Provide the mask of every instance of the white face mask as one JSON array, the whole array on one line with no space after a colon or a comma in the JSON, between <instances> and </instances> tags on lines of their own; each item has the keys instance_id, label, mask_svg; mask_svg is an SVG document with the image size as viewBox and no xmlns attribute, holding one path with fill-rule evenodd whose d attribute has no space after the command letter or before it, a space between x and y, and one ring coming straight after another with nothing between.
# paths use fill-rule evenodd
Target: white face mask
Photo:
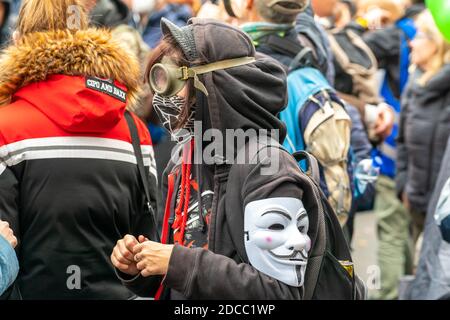
<instances>
[{"instance_id":1,"label":"white face mask","mask_svg":"<svg viewBox=\"0 0 450 320\"><path fill-rule=\"evenodd\" d=\"M245 235L245 244L246 252L250 262L257 270L286 284L292 286L299 287L303 286L308 256L311 245L311 241L307 234L309 226L309 220L305 209L301 200L294 198L272 198L252 202L247 205L245 209L244 225Z\"/></svg>"},{"instance_id":2,"label":"white face mask","mask_svg":"<svg viewBox=\"0 0 450 320\"><path fill-rule=\"evenodd\" d=\"M133 13L148 13L153 10L153 9L155 6L155 0L133 0L132 3L132 9Z\"/></svg>"}]
</instances>

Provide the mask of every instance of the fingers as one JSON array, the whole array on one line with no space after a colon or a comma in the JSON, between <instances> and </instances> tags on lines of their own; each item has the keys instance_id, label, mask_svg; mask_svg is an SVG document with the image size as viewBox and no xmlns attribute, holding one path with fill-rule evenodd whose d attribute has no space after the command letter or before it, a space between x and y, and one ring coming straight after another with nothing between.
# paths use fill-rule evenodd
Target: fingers
<instances>
[{"instance_id":1,"label":"fingers","mask_svg":"<svg viewBox=\"0 0 450 320\"><path fill-rule=\"evenodd\" d=\"M380 110L378 117L377 123L375 129L375 133L383 139L387 138L392 132L393 127L394 123L394 117L390 107L381 105Z\"/></svg>"},{"instance_id":2,"label":"fingers","mask_svg":"<svg viewBox=\"0 0 450 320\"><path fill-rule=\"evenodd\" d=\"M162 275L167 274L169 266L169 262L173 251L173 245L163 245L150 241L137 246L134 248L143 247L142 251L135 253L136 266L137 270L141 271L142 276L147 277L153 275Z\"/></svg>"},{"instance_id":3,"label":"fingers","mask_svg":"<svg viewBox=\"0 0 450 320\"><path fill-rule=\"evenodd\" d=\"M137 269L140 271L142 276L147 277L148 277L155 274L155 265L151 258L150 259L149 254L150 252L146 251L143 251L143 252L136 255L135 258L137 263L136 264Z\"/></svg>"},{"instance_id":4,"label":"fingers","mask_svg":"<svg viewBox=\"0 0 450 320\"><path fill-rule=\"evenodd\" d=\"M142 252L135 254L134 261L137 263L141 262L144 258L144 256L143 252Z\"/></svg>"},{"instance_id":5,"label":"fingers","mask_svg":"<svg viewBox=\"0 0 450 320\"><path fill-rule=\"evenodd\" d=\"M135 245L139 244L139 243L135 237L130 235L126 235L123 240L126 247L130 252L132 252Z\"/></svg>"},{"instance_id":6,"label":"fingers","mask_svg":"<svg viewBox=\"0 0 450 320\"><path fill-rule=\"evenodd\" d=\"M135 246L133 250L133 254L135 255L139 253L145 248L146 244L148 244L148 242L143 242Z\"/></svg>"},{"instance_id":7,"label":"fingers","mask_svg":"<svg viewBox=\"0 0 450 320\"><path fill-rule=\"evenodd\" d=\"M388 130L388 125L386 123L382 122L377 125L375 129L375 133L378 135L382 135L384 136Z\"/></svg>"},{"instance_id":8,"label":"fingers","mask_svg":"<svg viewBox=\"0 0 450 320\"><path fill-rule=\"evenodd\" d=\"M147 261L144 260L139 262L136 265L137 269L141 271L142 271L147 268Z\"/></svg>"},{"instance_id":9,"label":"fingers","mask_svg":"<svg viewBox=\"0 0 450 320\"><path fill-rule=\"evenodd\" d=\"M383 124L385 123L378 125L375 129L375 134L377 135L384 140L385 139L390 136L390 135L392 132L392 127L388 124Z\"/></svg>"},{"instance_id":10,"label":"fingers","mask_svg":"<svg viewBox=\"0 0 450 320\"><path fill-rule=\"evenodd\" d=\"M14 236L14 232L13 231L10 227L9 223L5 221L0 221L0 236L1 236L7 240L14 249L17 246L18 242L17 238Z\"/></svg>"},{"instance_id":11,"label":"fingers","mask_svg":"<svg viewBox=\"0 0 450 320\"><path fill-rule=\"evenodd\" d=\"M118 241L117 245L114 248L110 258L112 263L114 267L118 269L122 272L133 276L138 275L140 271L136 267L134 261L134 255L127 249L125 245L125 241L123 239ZM131 261L124 256L131 257Z\"/></svg>"},{"instance_id":12,"label":"fingers","mask_svg":"<svg viewBox=\"0 0 450 320\"><path fill-rule=\"evenodd\" d=\"M159 246L161 244L157 243L156 243L147 239L147 241L141 243L135 246L134 245L133 254L135 255L142 252L145 249L149 249L153 250Z\"/></svg>"},{"instance_id":13,"label":"fingers","mask_svg":"<svg viewBox=\"0 0 450 320\"><path fill-rule=\"evenodd\" d=\"M129 266L129 265L124 264L119 261L116 257L114 253L111 256L111 261L114 267L120 270L120 271L124 271L128 270Z\"/></svg>"},{"instance_id":14,"label":"fingers","mask_svg":"<svg viewBox=\"0 0 450 320\"><path fill-rule=\"evenodd\" d=\"M173 248L173 246L165 246L155 242L150 241L145 237L141 235L138 240L132 236L127 236L117 242L111 255L111 261L116 268L125 273L135 275L141 272L143 277L147 277L158 274L164 274L167 272L168 262L171 252L167 250L166 251L162 250L167 247Z\"/></svg>"},{"instance_id":15,"label":"fingers","mask_svg":"<svg viewBox=\"0 0 450 320\"><path fill-rule=\"evenodd\" d=\"M0 220L0 230L4 228L7 229L5 228L9 228L9 223L6 221L4 221Z\"/></svg>"},{"instance_id":16,"label":"fingers","mask_svg":"<svg viewBox=\"0 0 450 320\"><path fill-rule=\"evenodd\" d=\"M18 243L18 240L17 239L13 234L10 240L10 243L13 248L17 248L16 247Z\"/></svg>"},{"instance_id":17,"label":"fingers","mask_svg":"<svg viewBox=\"0 0 450 320\"><path fill-rule=\"evenodd\" d=\"M123 265L127 265L127 266L131 264L133 262L131 262L127 259L123 257L118 248L116 247L113 252L112 255L119 263Z\"/></svg>"},{"instance_id":18,"label":"fingers","mask_svg":"<svg viewBox=\"0 0 450 320\"><path fill-rule=\"evenodd\" d=\"M128 250L125 244L125 240L119 240L113 251L113 254L117 260L119 262L123 264L128 265L132 264L134 261L134 254Z\"/></svg>"},{"instance_id":19,"label":"fingers","mask_svg":"<svg viewBox=\"0 0 450 320\"><path fill-rule=\"evenodd\" d=\"M137 269L138 269L143 277L148 277L157 274L157 265L150 259L148 257L146 258L144 253L140 255L143 255L142 259L136 264Z\"/></svg>"},{"instance_id":20,"label":"fingers","mask_svg":"<svg viewBox=\"0 0 450 320\"><path fill-rule=\"evenodd\" d=\"M4 237L5 238L6 238L8 230L9 229L10 229L9 223L5 221L1 221L0 219L0 235Z\"/></svg>"},{"instance_id":21,"label":"fingers","mask_svg":"<svg viewBox=\"0 0 450 320\"><path fill-rule=\"evenodd\" d=\"M148 260L146 261L151 261L151 257L152 257L154 253L152 249L153 248L144 248L143 250L135 254L134 259L134 260L137 264L141 263L141 266L143 261ZM140 269L142 270L145 266Z\"/></svg>"},{"instance_id":22,"label":"fingers","mask_svg":"<svg viewBox=\"0 0 450 320\"><path fill-rule=\"evenodd\" d=\"M145 269L141 271L141 275L144 277L149 277L153 275L153 272L151 270Z\"/></svg>"}]
</instances>

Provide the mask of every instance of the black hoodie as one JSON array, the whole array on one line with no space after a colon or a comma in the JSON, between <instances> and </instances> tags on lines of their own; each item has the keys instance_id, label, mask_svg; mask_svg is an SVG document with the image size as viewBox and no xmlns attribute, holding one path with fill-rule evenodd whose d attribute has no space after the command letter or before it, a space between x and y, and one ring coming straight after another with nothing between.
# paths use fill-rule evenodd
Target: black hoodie
<instances>
[{"instance_id":1,"label":"black hoodie","mask_svg":"<svg viewBox=\"0 0 450 320\"><path fill-rule=\"evenodd\" d=\"M262 175L260 170L264 160L254 164L239 165L239 170L230 170L230 165L217 163L209 167L201 166L202 173L211 172L214 192L207 240L209 249L199 248L187 248L179 245L175 245L170 261L168 272L164 280L164 285L172 295L165 298L208 299L302 299L302 288L292 287L266 275L250 265L245 249L244 220L244 209L247 204L253 201L275 197L291 197L303 200L307 211L313 216L316 209L303 196L303 182L297 163L288 153L272 147L267 160L279 160L279 170L271 175ZM200 80L204 83L210 96L197 103L197 108L202 106L208 109L201 114L210 116L201 118L203 122L210 122L212 127L223 132L227 129L278 129L280 133L280 141L285 137L285 127L276 115L286 106L286 74L280 65L274 60L262 55L254 63L225 70L221 70L203 75ZM192 19L189 23L193 28L197 53L202 64L228 59L250 56L255 56L255 50L249 37L242 31L212 20ZM123 283L139 295L151 295L155 290L155 278L145 278L139 277ZM180 166L180 161L169 164L166 172L175 172ZM168 208L173 222L174 204ZM313 244L316 235L310 235ZM163 192L167 195L167 186Z\"/></svg>"}]
</instances>

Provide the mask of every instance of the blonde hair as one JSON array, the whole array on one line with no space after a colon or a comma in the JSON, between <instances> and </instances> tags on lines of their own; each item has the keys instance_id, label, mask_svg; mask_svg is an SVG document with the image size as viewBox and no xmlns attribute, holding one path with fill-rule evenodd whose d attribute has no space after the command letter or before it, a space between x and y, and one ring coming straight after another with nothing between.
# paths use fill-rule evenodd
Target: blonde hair
<instances>
[{"instance_id":1,"label":"blonde hair","mask_svg":"<svg viewBox=\"0 0 450 320\"><path fill-rule=\"evenodd\" d=\"M88 20L85 8L81 3L80 0L23 0L20 10L18 18L16 31L22 36L30 33L60 30L74 30L72 31L88 29Z\"/></svg>"},{"instance_id":2,"label":"blonde hair","mask_svg":"<svg viewBox=\"0 0 450 320\"><path fill-rule=\"evenodd\" d=\"M445 40L435 23L433 18L430 12L426 10L418 16L416 21L416 25L418 29L432 40L437 46L437 51L430 60L430 64L428 70L421 76L419 80L419 84L423 86L435 75L438 73L445 64L450 63L450 43Z\"/></svg>"}]
</instances>

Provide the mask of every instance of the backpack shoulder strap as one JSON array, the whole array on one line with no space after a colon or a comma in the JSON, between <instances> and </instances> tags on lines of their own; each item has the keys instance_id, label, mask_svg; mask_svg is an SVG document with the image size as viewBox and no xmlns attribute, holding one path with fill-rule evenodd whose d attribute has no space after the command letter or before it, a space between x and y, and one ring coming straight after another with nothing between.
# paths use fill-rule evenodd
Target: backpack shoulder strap
<instances>
[{"instance_id":1,"label":"backpack shoulder strap","mask_svg":"<svg viewBox=\"0 0 450 320\"><path fill-rule=\"evenodd\" d=\"M313 179L313 180L318 186L320 183L320 173L319 164L316 158L314 157L309 153L305 151L298 151L292 155L296 160L298 162L306 161L306 168L307 168L305 172L309 177Z\"/></svg>"},{"instance_id":2,"label":"backpack shoulder strap","mask_svg":"<svg viewBox=\"0 0 450 320\"><path fill-rule=\"evenodd\" d=\"M265 44L269 46L273 50L279 53L287 56L293 59L293 60L289 66L288 72L290 72L300 68L309 67L313 67L319 69L317 60L315 57L313 50L309 47L301 43L300 40L294 41L285 37L280 37L276 35L271 35L267 37Z\"/></svg>"},{"instance_id":3,"label":"backpack shoulder strap","mask_svg":"<svg viewBox=\"0 0 450 320\"><path fill-rule=\"evenodd\" d=\"M332 31L328 32L328 37L331 48L334 54L337 61L343 70L347 70L350 68L354 68L358 72L364 74L375 74L378 68L378 63L375 56L372 51L362 39L356 33L351 30L343 30L341 31ZM371 68L369 70L365 70L365 68L352 62L348 54L342 47L336 38L336 35L343 32L353 45L363 51L367 55L370 60L371 64Z\"/></svg>"},{"instance_id":4,"label":"backpack shoulder strap","mask_svg":"<svg viewBox=\"0 0 450 320\"><path fill-rule=\"evenodd\" d=\"M129 129L132 141L134 152L137 162L138 173L140 178L140 181L144 190L146 200L146 204L148 211L151 216L155 231L156 236L157 234L157 239L151 239L154 240L160 241L160 236L158 231L157 224L154 211L151 205L151 200L148 183L149 179L147 170L145 170L139 136L137 127L135 122L130 112L126 110L125 116Z\"/></svg>"},{"instance_id":5,"label":"backpack shoulder strap","mask_svg":"<svg viewBox=\"0 0 450 320\"><path fill-rule=\"evenodd\" d=\"M265 43L266 44L274 50L280 53L288 56L292 58L296 56L303 48L303 46L298 42L291 41L290 39L280 37L276 35L269 35Z\"/></svg>"}]
</instances>

